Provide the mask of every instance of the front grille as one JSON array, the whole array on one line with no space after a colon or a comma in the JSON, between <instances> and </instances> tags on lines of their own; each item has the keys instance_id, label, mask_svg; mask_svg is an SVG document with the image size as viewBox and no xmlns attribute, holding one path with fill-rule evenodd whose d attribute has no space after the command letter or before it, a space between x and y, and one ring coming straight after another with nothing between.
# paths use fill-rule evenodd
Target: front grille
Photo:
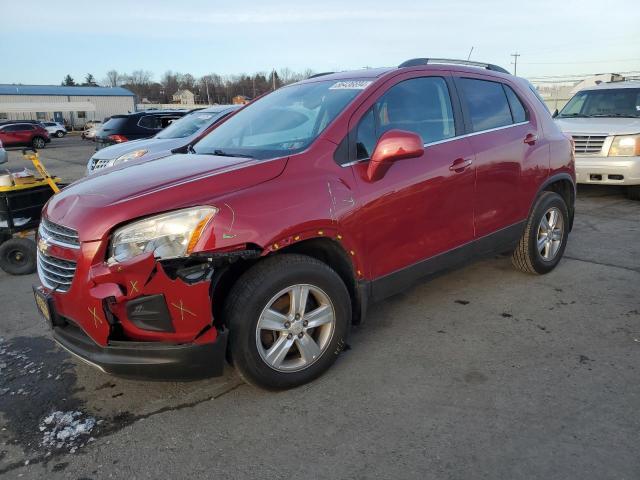
<instances>
[{"instance_id":1,"label":"front grille","mask_svg":"<svg viewBox=\"0 0 640 480\"><path fill-rule=\"evenodd\" d=\"M597 154L601 152L606 136L585 136L573 135L573 139L575 143L574 152L577 154Z\"/></svg>"},{"instance_id":2,"label":"front grille","mask_svg":"<svg viewBox=\"0 0 640 480\"><path fill-rule=\"evenodd\" d=\"M100 169L108 167L111 160L107 159L92 159L91 165L90 168L91 171Z\"/></svg>"},{"instance_id":3,"label":"front grille","mask_svg":"<svg viewBox=\"0 0 640 480\"><path fill-rule=\"evenodd\" d=\"M43 218L41 221L39 229L39 236L46 240L47 242L61 246L73 248L80 248L80 243L78 233L73 229L56 224Z\"/></svg>"},{"instance_id":4,"label":"front grille","mask_svg":"<svg viewBox=\"0 0 640 480\"><path fill-rule=\"evenodd\" d=\"M72 261L60 259L43 253L40 251L37 252L37 265L39 278L45 287L62 292L66 292L70 289L76 269L77 264Z\"/></svg>"}]
</instances>

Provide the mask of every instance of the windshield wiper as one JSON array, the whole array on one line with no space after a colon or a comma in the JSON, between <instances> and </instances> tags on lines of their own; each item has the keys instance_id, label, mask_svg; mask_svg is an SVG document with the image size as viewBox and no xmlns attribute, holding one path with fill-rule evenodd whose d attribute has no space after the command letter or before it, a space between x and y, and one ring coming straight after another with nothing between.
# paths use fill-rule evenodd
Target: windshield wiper
<instances>
[{"instance_id":1,"label":"windshield wiper","mask_svg":"<svg viewBox=\"0 0 640 480\"><path fill-rule=\"evenodd\" d=\"M588 117L588 115L586 115L579 113L571 113L569 114L560 114L557 116L561 118L564 117Z\"/></svg>"},{"instance_id":2,"label":"windshield wiper","mask_svg":"<svg viewBox=\"0 0 640 480\"><path fill-rule=\"evenodd\" d=\"M603 114L605 113L601 114L594 114L589 116L592 117L611 117L632 118L639 118L639 116L637 115L624 114L616 113L609 113Z\"/></svg>"},{"instance_id":3,"label":"windshield wiper","mask_svg":"<svg viewBox=\"0 0 640 480\"><path fill-rule=\"evenodd\" d=\"M228 152L224 152L226 151L219 149L217 149L210 153L211 155L222 156L230 157L249 158L254 158L253 156L246 154L237 154Z\"/></svg>"}]
</instances>

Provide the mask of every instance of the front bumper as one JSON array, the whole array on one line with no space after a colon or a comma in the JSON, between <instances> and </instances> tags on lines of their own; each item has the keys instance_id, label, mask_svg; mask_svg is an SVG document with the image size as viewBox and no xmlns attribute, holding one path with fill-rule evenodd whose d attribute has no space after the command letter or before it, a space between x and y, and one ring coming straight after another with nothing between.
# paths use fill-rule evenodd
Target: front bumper
<instances>
[{"instance_id":1,"label":"front bumper","mask_svg":"<svg viewBox=\"0 0 640 480\"><path fill-rule=\"evenodd\" d=\"M584 184L630 185L640 185L640 157L614 157L592 156L577 156L575 160L575 166L577 183Z\"/></svg>"},{"instance_id":2,"label":"front bumper","mask_svg":"<svg viewBox=\"0 0 640 480\"><path fill-rule=\"evenodd\" d=\"M109 374L125 377L158 380L174 380L195 379L222 375L224 366L227 338L227 331L220 331L213 342L201 344L169 344L153 342L112 341L105 347L99 346L79 328L70 324L54 327L54 340L66 350L83 361Z\"/></svg>"}]
</instances>

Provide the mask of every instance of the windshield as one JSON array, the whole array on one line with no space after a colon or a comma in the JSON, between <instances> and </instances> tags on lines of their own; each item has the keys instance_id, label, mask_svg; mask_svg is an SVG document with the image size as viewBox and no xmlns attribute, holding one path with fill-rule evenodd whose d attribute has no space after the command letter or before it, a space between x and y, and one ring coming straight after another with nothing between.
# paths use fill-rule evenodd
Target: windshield
<instances>
[{"instance_id":1,"label":"windshield","mask_svg":"<svg viewBox=\"0 0 640 480\"><path fill-rule=\"evenodd\" d=\"M177 120L175 120L167 127L157 134L155 138L162 139L172 139L189 137L199 131L206 128L214 123L218 119L229 112L211 112L195 111Z\"/></svg>"},{"instance_id":2,"label":"windshield","mask_svg":"<svg viewBox=\"0 0 640 480\"><path fill-rule=\"evenodd\" d=\"M308 147L333 120L371 81L363 80L337 81L333 80L295 85L282 88L249 105L221 125L195 145L194 152L201 154L209 154L251 157L261 159L274 158L302 151Z\"/></svg>"},{"instance_id":3,"label":"windshield","mask_svg":"<svg viewBox=\"0 0 640 480\"><path fill-rule=\"evenodd\" d=\"M619 88L615 89L591 90L579 92L570 100L560 113L558 117L640 117L640 88Z\"/></svg>"}]
</instances>

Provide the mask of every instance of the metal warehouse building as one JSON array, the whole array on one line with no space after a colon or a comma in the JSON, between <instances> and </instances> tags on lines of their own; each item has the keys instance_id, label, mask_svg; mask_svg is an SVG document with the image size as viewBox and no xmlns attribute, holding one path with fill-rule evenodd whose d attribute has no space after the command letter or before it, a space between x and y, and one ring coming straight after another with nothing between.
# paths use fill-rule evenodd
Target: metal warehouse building
<instances>
[{"instance_id":1,"label":"metal warehouse building","mask_svg":"<svg viewBox=\"0 0 640 480\"><path fill-rule=\"evenodd\" d=\"M0 88L0 120L52 120L66 123L77 128L82 128L87 121L96 120L102 121L105 117L135 111L135 95L127 89L119 87L93 87L71 86L31 85L12 85L2 84Z\"/></svg>"}]
</instances>

